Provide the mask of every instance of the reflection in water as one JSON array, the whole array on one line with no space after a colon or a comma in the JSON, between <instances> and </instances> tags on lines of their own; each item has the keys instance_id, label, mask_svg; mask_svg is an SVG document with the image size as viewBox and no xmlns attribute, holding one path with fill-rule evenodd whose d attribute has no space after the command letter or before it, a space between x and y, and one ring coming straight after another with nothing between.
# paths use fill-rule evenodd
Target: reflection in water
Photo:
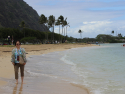
<instances>
[{"instance_id":1,"label":"reflection in water","mask_svg":"<svg viewBox=\"0 0 125 94\"><path fill-rule=\"evenodd\" d=\"M23 85L22 83L19 90L19 94L22 94Z\"/></svg>"},{"instance_id":2,"label":"reflection in water","mask_svg":"<svg viewBox=\"0 0 125 94\"><path fill-rule=\"evenodd\" d=\"M17 94L17 92L20 92L18 94L22 94L23 84L21 84L19 91L17 89L18 85L17 83L13 90L13 93L11 94Z\"/></svg>"},{"instance_id":3,"label":"reflection in water","mask_svg":"<svg viewBox=\"0 0 125 94\"><path fill-rule=\"evenodd\" d=\"M13 93L11 94L16 94L17 90L17 83L13 90Z\"/></svg>"}]
</instances>

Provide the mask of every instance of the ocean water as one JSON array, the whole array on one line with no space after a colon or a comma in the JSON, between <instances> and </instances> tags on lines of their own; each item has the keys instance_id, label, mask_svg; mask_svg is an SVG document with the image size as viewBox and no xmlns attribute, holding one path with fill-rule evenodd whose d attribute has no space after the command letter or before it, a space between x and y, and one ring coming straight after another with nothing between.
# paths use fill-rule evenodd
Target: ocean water
<instances>
[{"instance_id":1,"label":"ocean water","mask_svg":"<svg viewBox=\"0 0 125 94\"><path fill-rule=\"evenodd\" d=\"M122 44L119 43L115 44L102 44L99 46L87 47L79 48L75 48L64 51L54 52L37 56L33 55L28 58L27 57L28 61L25 67L25 75L24 82L27 83L23 85L23 89L19 85L18 87L13 84L15 82L14 77L12 79L8 79L0 78L1 79L9 82L7 86L2 87L2 90L5 90L3 94L10 94L11 91L12 93L13 94L17 94L12 92L18 91L15 88L20 90L21 94L42 94L40 93L47 94L43 92L47 87L41 84L55 82L62 80L69 82L67 83L73 83L81 86L81 85L87 88L88 89L90 94L125 94L125 59L124 57L125 47L121 46Z\"/></svg>"},{"instance_id":2,"label":"ocean water","mask_svg":"<svg viewBox=\"0 0 125 94\"><path fill-rule=\"evenodd\" d=\"M116 44L101 44L101 46L95 47L87 47L68 50L65 54L61 59L67 64L72 65L71 69L78 77L76 83L79 84L83 85L89 89L91 94L125 94L125 57L125 47L121 46L123 44L118 43Z\"/></svg>"}]
</instances>

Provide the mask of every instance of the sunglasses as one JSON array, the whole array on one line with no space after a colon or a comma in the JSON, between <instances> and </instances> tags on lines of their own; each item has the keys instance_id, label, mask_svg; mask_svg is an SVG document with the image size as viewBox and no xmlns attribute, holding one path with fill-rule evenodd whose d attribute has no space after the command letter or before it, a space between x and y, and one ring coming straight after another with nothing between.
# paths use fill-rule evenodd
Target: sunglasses
<instances>
[{"instance_id":1,"label":"sunglasses","mask_svg":"<svg viewBox=\"0 0 125 94\"><path fill-rule=\"evenodd\" d=\"M21 44L17 44L15 45L19 45Z\"/></svg>"}]
</instances>

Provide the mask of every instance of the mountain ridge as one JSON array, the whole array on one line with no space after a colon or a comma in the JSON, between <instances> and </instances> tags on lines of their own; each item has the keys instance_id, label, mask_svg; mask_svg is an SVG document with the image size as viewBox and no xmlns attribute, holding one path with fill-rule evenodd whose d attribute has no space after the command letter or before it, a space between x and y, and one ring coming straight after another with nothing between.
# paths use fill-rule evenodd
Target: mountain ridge
<instances>
[{"instance_id":1,"label":"mountain ridge","mask_svg":"<svg viewBox=\"0 0 125 94\"><path fill-rule=\"evenodd\" d=\"M24 1L22 0L0 0L0 27L13 28L20 28L19 25L23 20L28 27L29 28L36 30L42 31L46 31L47 29L48 28L44 25L39 24L39 16L37 12L35 11L37 10L35 10Z\"/></svg>"}]
</instances>

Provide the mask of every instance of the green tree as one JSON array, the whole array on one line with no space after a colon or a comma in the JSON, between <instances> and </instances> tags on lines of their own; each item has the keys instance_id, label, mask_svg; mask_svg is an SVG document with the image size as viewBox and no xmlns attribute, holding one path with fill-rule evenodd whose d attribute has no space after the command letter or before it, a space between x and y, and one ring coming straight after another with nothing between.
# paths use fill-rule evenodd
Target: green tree
<instances>
[{"instance_id":1,"label":"green tree","mask_svg":"<svg viewBox=\"0 0 125 94\"><path fill-rule=\"evenodd\" d=\"M61 14L58 18L60 22L60 23L62 26L62 36L63 34L63 24L64 18ZM62 42L62 38L61 36L61 40Z\"/></svg>"},{"instance_id":2,"label":"green tree","mask_svg":"<svg viewBox=\"0 0 125 94\"><path fill-rule=\"evenodd\" d=\"M59 26L59 36L60 34L60 24L61 26L60 22L59 18L58 18L55 24L57 26ZM60 35L59 37L59 41L61 41Z\"/></svg>"},{"instance_id":3,"label":"green tree","mask_svg":"<svg viewBox=\"0 0 125 94\"><path fill-rule=\"evenodd\" d=\"M67 17L63 22L64 34L64 41L65 39L65 27L67 24L67 20L66 22Z\"/></svg>"},{"instance_id":4,"label":"green tree","mask_svg":"<svg viewBox=\"0 0 125 94\"><path fill-rule=\"evenodd\" d=\"M63 34L63 29L67 24L67 20L66 22L67 18L64 20L64 18L61 14L59 18L58 18L62 26L62 36ZM65 28L64 30L64 37L65 35ZM62 38L61 39L62 41Z\"/></svg>"},{"instance_id":5,"label":"green tree","mask_svg":"<svg viewBox=\"0 0 125 94\"><path fill-rule=\"evenodd\" d=\"M48 23L49 27L52 27L50 28L54 27L53 28L52 33L53 31L52 35L52 39L54 43L54 28L55 22L55 18L52 14L51 16L50 14L48 22L49 24Z\"/></svg>"},{"instance_id":6,"label":"green tree","mask_svg":"<svg viewBox=\"0 0 125 94\"><path fill-rule=\"evenodd\" d=\"M66 19L68 18L66 18L63 23L64 27L66 26L66 40L67 38L67 27L69 26L70 27L69 23L67 23ZM65 33L65 31L63 32ZM63 35L65 36L65 34Z\"/></svg>"},{"instance_id":7,"label":"green tree","mask_svg":"<svg viewBox=\"0 0 125 94\"><path fill-rule=\"evenodd\" d=\"M114 31L113 29L111 33L114 35Z\"/></svg>"},{"instance_id":8,"label":"green tree","mask_svg":"<svg viewBox=\"0 0 125 94\"><path fill-rule=\"evenodd\" d=\"M2 26L0 22L0 28L4 27Z\"/></svg>"},{"instance_id":9,"label":"green tree","mask_svg":"<svg viewBox=\"0 0 125 94\"><path fill-rule=\"evenodd\" d=\"M98 34L96 38L98 41L105 42L110 42L115 40L115 37L113 37L110 35L103 34L99 34L99 36Z\"/></svg>"},{"instance_id":10,"label":"green tree","mask_svg":"<svg viewBox=\"0 0 125 94\"><path fill-rule=\"evenodd\" d=\"M24 38L25 36L25 32L24 27L25 29L26 25L24 21L22 21L19 26L24 30Z\"/></svg>"},{"instance_id":11,"label":"green tree","mask_svg":"<svg viewBox=\"0 0 125 94\"><path fill-rule=\"evenodd\" d=\"M43 24L46 25L48 31L47 32L46 30L47 36L47 42L48 40L48 32L49 32L48 21L47 16L46 18L44 14L41 14L40 18L39 23L43 25Z\"/></svg>"},{"instance_id":12,"label":"green tree","mask_svg":"<svg viewBox=\"0 0 125 94\"><path fill-rule=\"evenodd\" d=\"M80 30L77 32L80 33L81 41L82 39L82 31Z\"/></svg>"},{"instance_id":13,"label":"green tree","mask_svg":"<svg viewBox=\"0 0 125 94\"><path fill-rule=\"evenodd\" d=\"M118 37L122 38L122 34L120 34L122 33L118 34Z\"/></svg>"}]
</instances>

